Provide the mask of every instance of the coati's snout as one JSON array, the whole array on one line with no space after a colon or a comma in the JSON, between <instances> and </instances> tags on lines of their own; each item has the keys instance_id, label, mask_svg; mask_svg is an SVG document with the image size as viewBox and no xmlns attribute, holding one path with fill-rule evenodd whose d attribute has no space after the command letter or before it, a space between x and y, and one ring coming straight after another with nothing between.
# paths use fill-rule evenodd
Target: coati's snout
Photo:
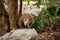
<instances>
[{"instance_id":1,"label":"coati's snout","mask_svg":"<svg viewBox=\"0 0 60 40\"><path fill-rule=\"evenodd\" d=\"M29 17L25 18L24 21L24 25L26 26L30 26L32 24L33 20L33 18L29 18L31 17L27 18Z\"/></svg>"}]
</instances>

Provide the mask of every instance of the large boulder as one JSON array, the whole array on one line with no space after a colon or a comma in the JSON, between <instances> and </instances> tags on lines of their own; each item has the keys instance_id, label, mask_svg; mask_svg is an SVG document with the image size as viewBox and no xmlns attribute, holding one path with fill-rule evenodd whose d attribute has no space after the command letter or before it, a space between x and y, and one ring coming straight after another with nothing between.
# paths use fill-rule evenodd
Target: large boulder
<instances>
[{"instance_id":1,"label":"large boulder","mask_svg":"<svg viewBox=\"0 0 60 40\"><path fill-rule=\"evenodd\" d=\"M4 35L0 37L0 40L29 40L33 37L37 36L38 35L36 31L34 30L36 29L18 29L16 30L12 30L11 32Z\"/></svg>"}]
</instances>

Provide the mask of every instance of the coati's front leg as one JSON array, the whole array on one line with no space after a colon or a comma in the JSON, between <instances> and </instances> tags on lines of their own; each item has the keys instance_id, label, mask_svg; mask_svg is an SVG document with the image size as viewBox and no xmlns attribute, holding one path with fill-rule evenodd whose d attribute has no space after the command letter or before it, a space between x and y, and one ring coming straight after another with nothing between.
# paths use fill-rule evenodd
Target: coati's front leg
<instances>
[{"instance_id":1,"label":"coati's front leg","mask_svg":"<svg viewBox=\"0 0 60 40\"><path fill-rule=\"evenodd\" d=\"M24 23L21 21L19 21L18 24L20 29L24 28Z\"/></svg>"}]
</instances>

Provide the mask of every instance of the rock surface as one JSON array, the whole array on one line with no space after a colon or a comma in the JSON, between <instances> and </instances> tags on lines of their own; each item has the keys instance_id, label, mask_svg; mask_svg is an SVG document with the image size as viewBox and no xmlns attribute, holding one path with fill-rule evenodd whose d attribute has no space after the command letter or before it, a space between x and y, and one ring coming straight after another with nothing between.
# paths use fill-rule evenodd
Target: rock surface
<instances>
[{"instance_id":1,"label":"rock surface","mask_svg":"<svg viewBox=\"0 0 60 40\"><path fill-rule=\"evenodd\" d=\"M37 36L38 35L36 31L34 30L36 29L16 29L18 30L13 30L9 33L7 33L4 35L0 37L0 40L29 40L33 37Z\"/></svg>"}]
</instances>

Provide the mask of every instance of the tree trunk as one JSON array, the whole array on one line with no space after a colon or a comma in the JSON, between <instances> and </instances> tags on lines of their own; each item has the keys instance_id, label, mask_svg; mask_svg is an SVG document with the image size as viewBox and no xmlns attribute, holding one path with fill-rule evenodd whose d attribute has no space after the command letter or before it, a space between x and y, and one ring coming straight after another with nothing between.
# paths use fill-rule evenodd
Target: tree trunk
<instances>
[{"instance_id":1,"label":"tree trunk","mask_svg":"<svg viewBox=\"0 0 60 40\"><path fill-rule=\"evenodd\" d=\"M9 19L7 19L7 16L8 14L2 2L2 0L0 0L0 36L6 33L9 27L8 28L8 23Z\"/></svg>"},{"instance_id":2,"label":"tree trunk","mask_svg":"<svg viewBox=\"0 0 60 40\"><path fill-rule=\"evenodd\" d=\"M19 18L22 14L22 4L23 0L20 0L20 5L18 11L18 16Z\"/></svg>"},{"instance_id":3,"label":"tree trunk","mask_svg":"<svg viewBox=\"0 0 60 40\"><path fill-rule=\"evenodd\" d=\"M18 8L18 0L9 0L8 10L9 14L10 25L10 29L13 30L17 28L18 28L17 25L18 17L17 13L19 12L17 12Z\"/></svg>"}]
</instances>

